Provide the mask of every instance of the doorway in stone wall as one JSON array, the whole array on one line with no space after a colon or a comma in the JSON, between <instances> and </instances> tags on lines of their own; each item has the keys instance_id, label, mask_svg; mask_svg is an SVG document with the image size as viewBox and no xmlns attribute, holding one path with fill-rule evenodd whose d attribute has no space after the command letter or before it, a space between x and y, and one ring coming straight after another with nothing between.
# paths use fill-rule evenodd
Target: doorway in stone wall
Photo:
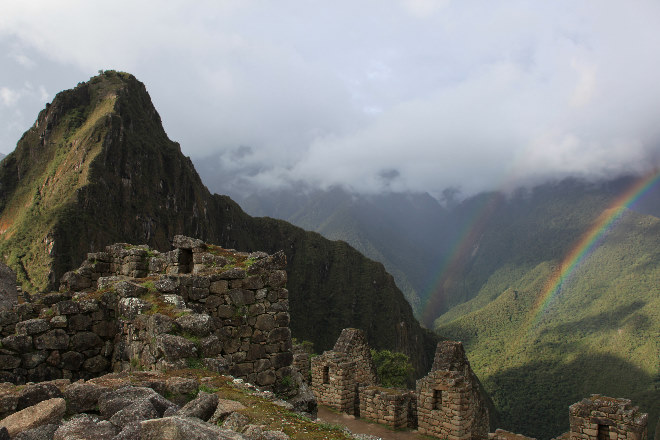
<instances>
[{"instance_id":1,"label":"doorway in stone wall","mask_svg":"<svg viewBox=\"0 0 660 440\"><path fill-rule=\"evenodd\" d=\"M193 253L191 249L179 249L178 255L178 259L179 273L191 273L194 265L193 258Z\"/></svg>"},{"instance_id":2,"label":"doorway in stone wall","mask_svg":"<svg viewBox=\"0 0 660 440\"><path fill-rule=\"evenodd\" d=\"M600 440L610 440L610 427L607 425L602 425L598 424L598 430L597 439Z\"/></svg>"}]
</instances>

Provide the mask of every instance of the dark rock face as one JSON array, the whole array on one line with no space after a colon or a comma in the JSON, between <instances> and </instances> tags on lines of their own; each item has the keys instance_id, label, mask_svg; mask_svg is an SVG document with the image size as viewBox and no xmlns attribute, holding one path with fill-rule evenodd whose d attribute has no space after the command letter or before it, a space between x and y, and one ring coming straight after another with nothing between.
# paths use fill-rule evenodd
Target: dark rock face
<instances>
[{"instance_id":1,"label":"dark rock face","mask_svg":"<svg viewBox=\"0 0 660 440\"><path fill-rule=\"evenodd\" d=\"M419 375L429 370L436 341L435 336L420 327L404 297L382 265L367 259L344 242L331 241L279 220L249 217L229 197L210 194L201 181L190 160L182 155L179 145L168 139L144 85L128 74L107 72L71 90L60 93L18 143L17 149L0 163L0 185L5 191L0 196L0 221L13 222L12 210L32 209L32 193L26 200L17 189L17 185L48 181L42 193L42 205L52 206L52 210L35 215L30 224L13 224L12 229L21 232L8 239L0 238L0 250L20 262L19 281L44 289L57 283L68 269L79 266L87 252L101 250L108 244L118 242L145 243L161 251L167 250L174 236L182 234L230 248L245 250L261 249L271 254L284 250L279 258L288 260L291 326L294 337L313 341L318 351L329 349L343 327L363 328L372 347L404 352L410 357ZM63 153L67 163L80 164L77 169L65 169L58 184L48 179L48 157L58 161L58 145L72 145ZM150 265L134 261L121 266L122 274L135 277L144 276ZM181 271L190 271L198 262L186 260L186 246L192 250L198 243L194 241L183 243L179 262ZM85 276L68 275L65 281L77 290L87 288ZM108 107L104 114L85 121L87 129L83 134L80 114L99 115L92 110ZM251 273L258 273L268 261L247 269ZM76 190L65 190L64 184Z\"/></svg>"},{"instance_id":2,"label":"dark rock face","mask_svg":"<svg viewBox=\"0 0 660 440\"><path fill-rule=\"evenodd\" d=\"M17 300L16 275L14 271L3 263L0 263L0 309L7 309L12 307L17 304Z\"/></svg>"}]
</instances>

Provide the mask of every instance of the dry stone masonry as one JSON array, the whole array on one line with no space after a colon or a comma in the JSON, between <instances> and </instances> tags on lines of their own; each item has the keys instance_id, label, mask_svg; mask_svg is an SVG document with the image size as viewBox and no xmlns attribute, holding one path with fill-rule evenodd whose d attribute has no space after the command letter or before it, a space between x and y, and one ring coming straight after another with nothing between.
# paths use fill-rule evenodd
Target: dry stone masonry
<instances>
[{"instance_id":1,"label":"dry stone masonry","mask_svg":"<svg viewBox=\"0 0 660 440\"><path fill-rule=\"evenodd\" d=\"M440 438L455 439L487 439L489 430L489 419L488 410L480 394L478 379L472 371L461 343L452 341L443 341L438 344L432 369L428 375L417 382L418 430L422 433Z\"/></svg>"},{"instance_id":2,"label":"dry stone masonry","mask_svg":"<svg viewBox=\"0 0 660 440\"><path fill-rule=\"evenodd\" d=\"M460 342L445 341L438 344L432 372L418 381L416 391L390 389L377 386L378 380L368 345L362 331L357 329L344 329L332 351L327 351L312 360L312 388L319 404L327 405L339 411L374 420L395 428L417 428L420 433L451 440L488 439L489 418L488 411L479 390L478 381L470 367Z\"/></svg>"},{"instance_id":3,"label":"dry stone masonry","mask_svg":"<svg viewBox=\"0 0 660 440\"><path fill-rule=\"evenodd\" d=\"M570 440L647 440L648 414L639 412L639 408L632 405L631 400L613 398L597 395L592 396L570 406L569 410L570 428Z\"/></svg>"},{"instance_id":4,"label":"dry stone masonry","mask_svg":"<svg viewBox=\"0 0 660 440\"><path fill-rule=\"evenodd\" d=\"M339 411L358 416L360 415L360 400L359 387L364 386L372 386L377 384L376 371L364 333L358 329L347 328L343 330L333 349L311 360L312 382L312 387L318 403L332 407Z\"/></svg>"},{"instance_id":5,"label":"dry stone masonry","mask_svg":"<svg viewBox=\"0 0 660 440\"><path fill-rule=\"evenodd\" d=\"M173 241L174 250L163 253L141 246L120 243L107 247L105 252L91 253L79 269L63 275L60 291L35 297L33 302L17 304L7 309L0 309L0 381L20 383L59 379L88 379L110 371L145 370L168 370L189 367L199 367L240 377L265 389L274 389L281 383L290 383L294 372L288 305L284 254L238 253L183 236L176 236Z\"/></svg>"},{"instance_id":6,"label":"dry stone masonry","mask_svg":"<svg viewBox=\"0 0 660 440\"><path fill-rule=\"evenodd\" d=\"M311 377L312 389L319 404L328 406L338 411L369 419L396 429L409 428L431 437L452 440L536 440L530 437L498 429L489 434L489 412L478 379L472 370L461 342L445 341L438 343L431 371L416 383L416 391L386 388L378 386L378 380L364 333L357 329L344 329L333 349L311 360ZM640 413L638 407L632 405L630 400L594 395L569 407L570 431L554 440L647 440L648 414Z\"/></svg>"}]
</instances>

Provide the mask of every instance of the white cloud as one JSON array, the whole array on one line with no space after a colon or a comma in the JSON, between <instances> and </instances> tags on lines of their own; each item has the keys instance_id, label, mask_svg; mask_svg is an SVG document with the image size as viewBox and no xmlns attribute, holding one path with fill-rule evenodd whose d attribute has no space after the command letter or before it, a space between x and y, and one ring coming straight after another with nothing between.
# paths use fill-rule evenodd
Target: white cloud
<instances>
[{"instance_id":1,"label":"white cloud","mask_svg":"<svg viewBox=\"0 0 660 440\"><path fill-rule=\"evenodd\" d=\"M20 92L11 89L7 87L0 87L0 102L7 107L11 107L15 105L18 101L20 97Z\"/></svg>"},{"instance_id":2,"label":"white cloud","mask_svg":"<svg viewBox=\"0 0 660 440\"><path fill-rule=\"evenodd\" d=\"M639 0L634 7L612 0L593 2L513 0L509 2L411 0L321 1L283 0L277 3L261 0L213 2L156 1L103 3L68 0L61 2L3 2L0 6L0 43L14 45L8 68L0 76L0 84L23 93L23 85L2 80L9 70L17 79L29 71L34 85L32 103L49 99L59 88L70 87L101 69L128 70L146 83L171 138L180 142L185 153L198 158L219 152L225 172L248 175L247 185L274 185L303 178L321 185L345 184L366 192L389 188L439 191L446 186L461 186L464 193L555 176L573 175L600 176L652 166L660 151L660 84L656 78L660 65L659 4L653 0ZM57 82L38 78L37 74L52 76L43 64L60 67ZM233 155L242 146L251 148L249 155ZM28 99L0 98L20 106Z\"/></svg>"}]
</instances>

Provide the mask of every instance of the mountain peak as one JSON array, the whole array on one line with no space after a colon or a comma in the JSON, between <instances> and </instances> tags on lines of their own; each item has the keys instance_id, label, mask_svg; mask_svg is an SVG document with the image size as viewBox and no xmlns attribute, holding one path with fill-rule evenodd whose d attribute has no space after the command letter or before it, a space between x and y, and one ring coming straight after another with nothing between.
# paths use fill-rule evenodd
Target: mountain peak
<instances>
[{"instance_id":1,"label":"mountain peak","mask_svg":"<svg viewBox=\"0 0 660 440\"><path fill-rule=\"evenodd\" d=\"M367 259L344 242L330 241L282 221L249 217L229 197L210 194L189 159L183 155L178 144L168 138L144 85L130 74L106 71L73 89L62 92L41 112L37 121L21 138L16 149L0 163L0 256L16 271L19 282L28 290L44 290L54 287L65 272L80 265L87 253L102 250L106 245L117 242L144 244L161 251L169 249L174 235L194 236L207 242L238 250L262 250L272 253L284 250L288 261L291 325L294 336L313 341L317 350L329 349L343 327L356 327L365 330L372 347L392 349L408 354L421 375L430 367L436 338L415 321L411 308L382 265Z\"/></svg>"}]
</instances>

